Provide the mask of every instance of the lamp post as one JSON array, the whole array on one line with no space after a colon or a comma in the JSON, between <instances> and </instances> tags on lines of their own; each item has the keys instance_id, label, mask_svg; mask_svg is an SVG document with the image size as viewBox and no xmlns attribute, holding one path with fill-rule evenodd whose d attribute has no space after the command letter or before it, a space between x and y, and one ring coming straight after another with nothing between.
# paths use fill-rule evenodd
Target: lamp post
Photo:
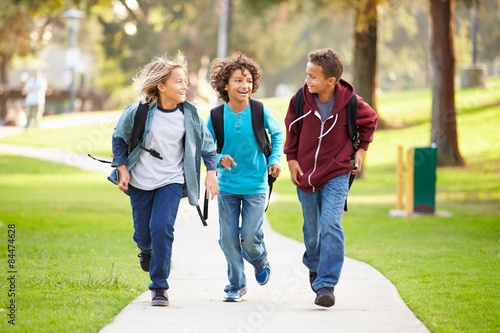
<instances>
[{"instance_id":1,"label":"lamp post","mask_svg":"<svg viewBox=\"0 0 500 333\"><path fill-rule=\"evenodd\" d=\"M68 50L66 52L66 65L70 72L69 98L70 98L69 104L66 112L74 112L75 92L75 66L79 63L80 59L80 51L77 47L77 32L78 34L80 20L85 16L84 12L75 9L71 9L63 12L62 17L66 21L66 26L69 32L70 41Z\"/></svg>"}]
</instances>

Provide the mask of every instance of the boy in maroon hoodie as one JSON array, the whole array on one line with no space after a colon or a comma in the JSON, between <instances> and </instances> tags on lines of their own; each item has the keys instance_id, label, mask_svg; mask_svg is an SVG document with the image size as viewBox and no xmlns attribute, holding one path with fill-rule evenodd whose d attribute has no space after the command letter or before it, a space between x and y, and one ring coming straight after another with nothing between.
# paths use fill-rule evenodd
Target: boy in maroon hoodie
<instances>
[{"instance_id":1,"label":"boy in maroon hoodie","mask_svg":"<svg viewBox=\"0 0 500 333\"><path fill-rule=\"evenodd\" d=\"M303 257L303 262L308 269L311 285L316 294L315 304L330 308L335 302L333 291L339 279L344 259L344 233L341 223L344 206L349 190L348 182L350 173L355 174L360 172L365 153L373 137L377 122L377 116L373 109L358 96L357 101L357 123L360 141L359 148L355 155L355 165L351 167L350 158L353 151L353 146L348 134L346 105L355 92L353 86L341 78L343 70L343 58L339 53L331 49L321 49L309 53L306 71L307 75L303 87L304 105L301 118L297 118L295 107L295 95L291 99L285 120L286 130L286 143L284 149L287 159L292 181L297 187L298 198L302 206L304 222L303 231L306 250ZM302 124L299 130L299 119Z\"/></svg>"}]
</instances>

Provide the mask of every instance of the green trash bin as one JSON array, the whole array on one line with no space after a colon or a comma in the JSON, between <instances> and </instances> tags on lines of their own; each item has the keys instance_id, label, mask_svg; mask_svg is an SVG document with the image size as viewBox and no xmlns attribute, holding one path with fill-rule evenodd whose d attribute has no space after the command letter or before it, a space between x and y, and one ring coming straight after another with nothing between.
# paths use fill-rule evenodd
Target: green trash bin
<instances>
[{"instance_id":1,"label":"green trash bin","mask_svg":"<svg viewBox=\"0 0 500 333\"><path fill-rule=\"evenodd\" d=\"M429 147L414 148L414 212L433 213L435 212L435 199L436 177L437 156L436 147L437 146L433 145Z\"/></svg>"}]
</instances>

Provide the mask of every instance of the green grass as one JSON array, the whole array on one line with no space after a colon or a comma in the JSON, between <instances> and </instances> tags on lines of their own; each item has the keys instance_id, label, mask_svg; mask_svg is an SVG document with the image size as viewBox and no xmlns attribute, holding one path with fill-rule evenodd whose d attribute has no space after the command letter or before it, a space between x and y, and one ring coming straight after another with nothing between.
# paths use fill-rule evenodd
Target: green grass
<instances>
[{"instance_id":1,"label":"green grass","mask_svg":"<svg viewBox=\"0 0 500 333\"><path fill-rule=\"evenodd\" d=\"M9 297L5 287L0 296L0 308L5 309L0 319L0 332L95 332L111 321L121 309L147 289L150 277L140 269L135 255L136 246L132 239L131 209L127 197L106 181L103 175L85 172L78 169L22 157L0 155L0 231L2 238L0 260L2 264L0 279L7 282L8 273L7 238L9 226L15 225L15 297ZM11 299L16 301L16 326L8 323L8 305Z\"/></svg>"},{"instance_id":2,"label":"green grass","mask_svg":"<svg viewBox=\"0 0 500 333\"><path fill-rule=\"evenodd\" d=\"M343 223L346 237L346 255L371 264L393 282L405 302L432 332L500 332L500 279L500 145L500 78L488 81L488 89L475 88L456 90L457 116L460 150L467 163L465 168L438 168L437 174L436 208L453 213L451 218L432 216L401 218L389 217L388 210L395 208L395 167L397 146L411 147L428 145L430 138L430 115L431 95L428 90L387 93L379 97L379 112L385 119L398 125L396 129L377 131L365 161L366 178L355 181L349 197L349 212L344 215ZM36 327L46 327L48 332L95 331L111 320L114 314L145 288L148 279L140 270L133 255L132 226L127 198L106 182L102 176L43 162L11 156L0 156L0 231L6 235L8 223L16 223L17 260L19 264L18 323L29 331ZM99 126L81 126L73 128L30 132L0 141L56 147L79 152L107 156L111 154L110 137L114 123L104 123ZM285 158L282 160L282 175L276 183L274 191L280 194L279 200L271 204L267 214L274 228L287 236L302 240L302 216L295 189L291 184ZM273 98L265 101L282 123L288 105L288 99ZM0 298L3 309L8 299L3 293ZM3 331L7 327L5 321L0 324ZM8 257L2 254L1 260L5 263ZM203 109L203 120L208 113Z\"/></svg>"}]
</instances>

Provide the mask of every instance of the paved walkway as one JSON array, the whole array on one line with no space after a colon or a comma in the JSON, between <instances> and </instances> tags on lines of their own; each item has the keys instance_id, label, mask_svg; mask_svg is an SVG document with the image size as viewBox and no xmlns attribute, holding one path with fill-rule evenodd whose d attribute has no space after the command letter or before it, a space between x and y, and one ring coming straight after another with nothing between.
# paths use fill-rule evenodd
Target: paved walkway
<instances>
[{"instance_id":1,"label":"paved walkway","mask_svg":"<svg viewBox=\"0 0 500 333\"><path fill-rule=\"evenodd\" d=\"M247 264L248 293L242 303L223 303L223 289L227 282L225 260L217 242L218 238L217 201L211 201L208 226L202 226L195 208L190 206L183 199L176 224L169 292L170 307L150 307L150 291L146 292L122 310L110 325L103 328L100 333L150 332L154 331L183 332L349 332L401 333L428 332L427 328L412 313L400 298L394 286L380 273L369 265L346 257L341 280L335 290L336 304L333 308L322 308L313 304L315 296L309 286L307 269L301 264L304 245L272 231L267 220L264 227L266 244L273 272L269 284L260 287L254 279L252 267ZM98 172L109 172L109 167L81 155L50 149L0 144L0 152L50 160L60 163L69 164L76 160L79 167Z\"/></svg>"}]
</instances>

